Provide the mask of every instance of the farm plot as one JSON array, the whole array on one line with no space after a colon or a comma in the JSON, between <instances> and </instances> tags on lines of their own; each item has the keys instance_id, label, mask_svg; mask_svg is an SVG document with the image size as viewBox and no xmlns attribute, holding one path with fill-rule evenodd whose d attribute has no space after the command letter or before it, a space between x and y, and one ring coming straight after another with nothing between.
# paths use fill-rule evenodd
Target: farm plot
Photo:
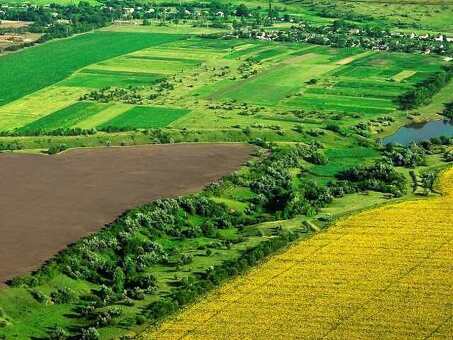
<instances>
[{"instance_id":1,"label":"farm plot","mask_svg":"<svg viewBox=\"0 0 453 340\"><path fill-rule=\"evenodd\" d=\"M96 113L92 110L85 111L84 105L77 104L78 99L84 94L95 89L110 87L127 88L131 86L151 86L165 79L168 75L184 71L187 66L190 70L201 65L202 59L179 58L166 56L164 51L175 52L171 48L167 51L163 46L160 50L161 55L157 54L150 56L146 55L147 49L141 50L142 54L131 54L87 66L56 85L50 86L14 101L6 105L0 106L0 130L11 130L19 128L21 132L31 131L36 129L51 130L56 128L87 127L92 127L90 116L105 111L106 105L96 105L99 109ZM68 115L68 109L73 116L71 120L62 121L54 119ZM101 125L110 119L104 119L97 115L93 122L97 122ZM118 108L109 112L118 112L122 110ZM117 105L121 107L121 103L109 103ZM82 123L84 119L89 119L87 123ZM162 126L164 119L157 125ZM167 122L170 116L165 114ZM141 125L148 126L149 121ZM88 106L94 108L96 104Z\"/></svg>"},{"instance_id":2,"label":"farm plot","mask_svg":"<svg viewBox=\"0 0 453 340\"><path fill-rule=\"evenodd\" d=\"M89 102L77 102L77 103L39 119L19 129L20 132L48 131L60 128L69 128L77 124L85 119L102 111L112 104L104 104Z\"/></svg>"},{"instance_id":3,"label":"farm plot","mask_svg":"<svg viewBox=\"0 0 453 340\"><path fill-rule=\"evenodd\" d=\"M134 56L123 56L99 63L90 67L89 70L96 72L129 72L138 73L159 74L168 75L192 69L198 66L197 63L187 62L183 59L175 60L159 58L159 59Z\"/></svg>"},{"instance_id":4,"label":"farm plot","mask_svg":"<svg viewBox=\"0 0 453 340\"><path fill-rule=\"evenodd\" d=\"M273 258L248 274L232 281L216 291L205 300L193 305L171 320L163 323L158 329L145 334L143 338L175 339L264 338L324 338L333 339L356 338L451 338L451 305L453 301L451 293L453 278L449 269L453 260L452 244L453 206L453 170L449 170L441 179L445 196L396 204L361 213L336 224L329 229Z\"/></svg>"},{"instance_id":5,"label":"farm plot","mask_svg":"<svg viewBox=\"0 0 453 340\"><path fill-rule=\"evenodd\" d=\"M17 53L3 56L0 61L0 105L4 105L14 100L53 84L64 79L77 70L88 65L148 47L180 39L183 37L178 35L135 33L101 32L80 35L69 39L54 41L30 49L26 49Z\"/></svg>"},{"instance_id":6,"label":"farm plot","mask_svg":"<svg viewBox=\"0 0 453 340\"><path fill-rule=\"evenodd\" d=\"M119 87L124 88L131 86L149 86L165 78L160 74L133 72L107 71L99 70L84 69L60 84L63 86L90 88Z\"/></svg>"},{"instance_id":7,"label":"farm plot","mask_svg":"<svg viewBox=\"0 0 453 340\"><path fill-rule=\"evenodd\" d=\"M415 84L440 69L441 62L435 58L394 53L380 53L352 48L336 49L328 47L303 44L281 43L246 40L216 40L190 37L184 39L150 34L158 39L156 43L108 58L87 65L58 83L0 107L0 130L12 130L26 126L48 115L53 115L71 105L75 105L80 98L94 92L89 99L113 105L99 111L84 115L70 124L65 122L65 127L137 128L166 127L211 130L252 127L285 131L291 131L303 125L310 129L314 127L321 128L331 116L335 116L340 126L349 128L357 124L357 119L372 119L391 113L398 117L396 98ZM122 98L109 94L103 97L102 91L107 87L119 88L130 92ZM169 113L166 108L184 109L184 113ZM160 115L145 113L152 112L154 107L163 108ZM144 107L126 113L135 106ZM299 116L292 115L298 111Z\"/></svg>"},{"instance_id":8,"label":"farm plot","mask_svg":"<svg viewBox=\"0 0 453 340\"><path fill-rule=\"evenodd\" d=\"M30 123L53 112L59 111L76 102L79 97L85 92L84 88L60 86L55 85L48 87L5 105L0 106L0 130L14 130Z\"/></svg>"},{"instance_id":9,"label":"farm plot","mask_svg":"<svg viewBox=\"0 0 453 340\"><path fill-rule=\"evenodd\" d=\"M105 129L110 128L126 129L147 128L159 128L167 126L172 122L181 117L189 112L189 110L184 109L161 107L155 107L137 106L109 120L97 127Z\"/></svg>"}]
</instances>

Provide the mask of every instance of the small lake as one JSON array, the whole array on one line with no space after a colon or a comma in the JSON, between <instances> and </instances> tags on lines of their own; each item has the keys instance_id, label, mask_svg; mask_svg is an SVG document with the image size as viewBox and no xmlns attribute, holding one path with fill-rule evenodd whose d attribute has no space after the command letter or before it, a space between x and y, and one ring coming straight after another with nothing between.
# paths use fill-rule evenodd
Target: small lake
<instances>
[{"instance_id":1,"label":"small lake","mask_svg":"<svg viewBox=\"0 0 453 340\"><path fill-rule=\"evenodd\" d=\"M383 144L394 143L398 143L403 145L407 145L413 142L418 142L429 139L433 137L438 137L442 136L453 137L453 120L438 120L425 123L416 123L412 124L402 127L394 134L383 139Z\"/></svg>"}]
</instances>

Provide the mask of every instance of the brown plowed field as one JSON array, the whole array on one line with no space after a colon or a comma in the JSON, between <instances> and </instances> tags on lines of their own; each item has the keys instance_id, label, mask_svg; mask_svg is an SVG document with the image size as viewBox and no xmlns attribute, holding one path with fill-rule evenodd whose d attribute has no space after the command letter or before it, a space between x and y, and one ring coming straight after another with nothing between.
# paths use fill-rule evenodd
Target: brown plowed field
<instances>
[{"instance_id":1,"label":"brown plowed field","mask_svg":"<svg viewBox=\"0 0 453 340\"><path fill-rule=\"evenodd\" d=\"M230 144L180 144L170 145L116 148L82 149L72 150L55 156L15 154L0 154L0 282L35 269L46 260L69 244L113 221L116 217L127 209L158 198L178 195L196 191L211 182L237 169L248 157L252 150L251 146Z\"/></svg>"}]
</instances>

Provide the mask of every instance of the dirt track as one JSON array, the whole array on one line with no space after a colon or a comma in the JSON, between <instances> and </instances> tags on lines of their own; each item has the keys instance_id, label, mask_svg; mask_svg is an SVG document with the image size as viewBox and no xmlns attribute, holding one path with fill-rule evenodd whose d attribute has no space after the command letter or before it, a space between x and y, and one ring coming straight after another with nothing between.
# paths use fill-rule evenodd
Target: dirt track
<instances>
[{"instance_id":1,"label":"dirt track","mask_svg":"<svg viewBox=\"0 0 453 340\"><path fill-rule=\"evenodd\" d=\"M237 169L248 157L252 149L245 145L221 144L210 145L204 144L170 145L118 148L84 149L72 150L56 156L7 154L0 154L0 283L16 275L25 273L33 270L68 244L100 228L127 209L157 198L177 195L196 191L205 185Z\"/></svg>"}]
</instances>

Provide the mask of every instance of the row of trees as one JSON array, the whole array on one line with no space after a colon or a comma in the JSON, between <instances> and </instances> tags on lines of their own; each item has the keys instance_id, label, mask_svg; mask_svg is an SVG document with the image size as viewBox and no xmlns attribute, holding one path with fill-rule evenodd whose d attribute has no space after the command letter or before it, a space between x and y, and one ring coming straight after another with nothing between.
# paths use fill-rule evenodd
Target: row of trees
<instances>
[{"instance_id":1,"label":"row of trees","mask_svg":"<svg viewBox=\"0 0 453 340\"><path fill-rule=\"evenodd\" d=\"M453 75L453 65L444 65L443 70L434 74L428 78L421 82L416 84L414 88L401 95L397 98L397 101L400 106L400 108L406 110L415 108L419 106L428 104L431 100L434 95L438 92L449 82Z\"/></svg>"}]
</instances>

